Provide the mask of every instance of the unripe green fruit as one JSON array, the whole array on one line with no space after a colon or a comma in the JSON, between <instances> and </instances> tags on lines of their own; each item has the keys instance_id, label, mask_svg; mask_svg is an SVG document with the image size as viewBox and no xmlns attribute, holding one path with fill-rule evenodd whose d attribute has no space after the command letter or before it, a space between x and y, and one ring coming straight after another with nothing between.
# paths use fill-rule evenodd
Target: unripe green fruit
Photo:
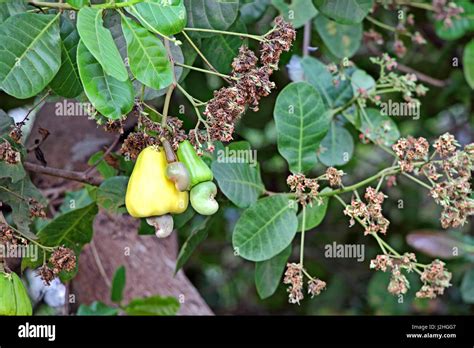
<instances>
[{"instance_id":1,"label":"unripe green fruit","mask_svg":"<svg viewBox=\"0 0 474 348\"><path fill-rule=\"evenodd\" d=\"M191 188L195 186L200 183L213 180L213 174L211 170L201 158L197 154L194 148L188 140L184 140L186 141L181 142L178 148L177 154L179 161L183 163L188 171L190 176L190 180Z\"/></svg>"},{"instance_id":2,"label":"unripe green fruit","mask_svg":"<svg viewBox=\"0 0 474 348\"><path fill-rule=\"evenodd\" d=\"M217 187L212 181L208 181L199 184L192 188L190 195L190 199L193 209L197 212L202 215L212 215L217 212L219 208L219 204L214 198L217 192Z\"/></svg>"},{"instance_id":3,"label":"unripe green fruit","mask_svg":"<svg viewBox=\"0 0 474 348\"><path fill-rule=\"evenodd\" d=\"M9 316L17 316L32 315L32 305L25 287L19 277L14 273L7 274L9 273L0 272L0 315Z\"/></svg>"}]
</instances>

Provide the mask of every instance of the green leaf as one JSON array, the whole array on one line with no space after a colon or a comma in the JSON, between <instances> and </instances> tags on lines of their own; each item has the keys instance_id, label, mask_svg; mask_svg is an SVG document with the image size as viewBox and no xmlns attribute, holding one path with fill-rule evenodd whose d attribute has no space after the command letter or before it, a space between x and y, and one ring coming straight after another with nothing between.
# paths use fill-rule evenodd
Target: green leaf
<instances>
[{"instance_id":1,"label":"green leaf","mask_svg":"<svg viewBox=\"0 0 474 348\"><path fill-rule=\"evenodd\" d=\"M103 303L98 301L95 301L90 305L81 304L78 310L76 315L81 316L114 316L118 315L119 311L118 308L110 307Z\"/></svg>"},{"instance_id":2,"label":"green leaf","mask_svg":"<svg viewBox=\"0 0 474 348\"><path fill-rule=\"evenodd\" d=\"M2 23L8 18L17 14L21 13L26 12L26 2L24 2L16 0L3 0L1 1L0 2L0 24Z\"/></svg>"},{"instance_id":3,"label":"green leaf","mask_svg":"<svg viewBox=\"0 0 474 348\"><path fill-rule=\"evenodd\" d=\"M11 127L15 124L14 119L1 109L0 110L0 137L4 137L8 136L9 132L11 131Z\"/></svg>"},{"instance_id":4,"label":"green leaf","mask_svg":"<svg viewBox=\"0 0 474 348\"><path fill-rule=\"evenodd\" d=\"M76 9L80 9L81 8L89 5L90 1L88 0L66 0L66 2L72 6L72 7Z\"/></svg>"},{"instance_id":5,"label":"green leaf","mask_svg":"<svg viewBox=\"0 0 474 348\"><path fill-rule=\"evenodd\" d=\"M353 97L352 87L349 79L343 80L339 80L339 83L336 87L333 81L335 79L327 69L326 65L315 58L307 56L300 61L304 71L305 80L318 90L323 99L325 105L334 108L342 106Z\"/></svg>"},{"instance_id":6,"label":"green leaf","mask_svg":"<svg viewBox=\"0 0 474 348\"><path fill-rule=\"evenodd\" d=\"M15 164L11 164L4 161L0 160L0 179L5 178L10 178L13 183L15 183L23 179L26 175L26 173L21 162ZM4 140L0 139L0 144L8 140Z\"/></svg>"},{"instance_id":7,"label":"green leaf","mask_svg":"<svg viewBox=\"0 0 474 348\"><path fill-rule=\"evenodd\" d=\"M127 212L125 205L125 198L129 177L121 176L117 176L106 179L99 187L97 194L97 203L102 207L112 213L121 214Z\"/></svg>"},{"instance_id":8,"label":"green leaf","mask_svg":"<svg viewBox=\"0 0 474 348\"><path fill-rule=\"evenodd\" d=\"M461 285L460 289L463 301L466 303L474 303L474 269L470 269L464 274Z\"/></svg>"},{"instance_id":9,"label":"green leaf","mask_svg":"<svg viewBox=\"0 0 474 348\"><path fill-rule=\"evenodd\" d=\"M203 40L202 45L202 52L213 66L220 72L226 74L230 73L232 69L231 64L234 58L237 54L241 45L246 44L247 40L237 36L217 34L208 39ZM246 26L241 20L237 20L229 29L231 31L245 33L247 32Z\"/></svg>"},{"instance_id":10,"label":"green leaf","mask_svg":"<svg viewBox=\"0 0 474 348\"><path fill-rule=\"evenodd\" d=\"M117 175L118 170L107 163L103 157L104 157L104 151L98 151L89 158L88 163L88 164L92 166L96 164L98 162L96 166L97 171L102 175L102 177L106 179Z\"/></svg>"},{"instance_id":11,"label":"green leaf","mask_svg":"<svg viewBox=\"0 0 474 348\"><path fill-rule=\"evenodd\" d=\"M314 4L321 13L339 23L346 24L353 24L360 23L370 11L373 5L373 0L313 0Z\"/></svg>"},{"instance_id":12,"label":"green leaf","mask_svg":"<svg viewBox=\"0 0 474 348\"><path fill-rule=\"evenodd\" d=\"M175 275L189 259L198 245L202 243L206 239L208 235L208 224L212 217L207 217L205 218L197 219L198 223L194 223L195 219L191 225L185 229L189 230L187 239L183 244L180 250L177 258L175 270Z\"/></svg>"},{"instance_id":13,"label":"green leaf","mask_svg":"<svg viewBox=\"0 0 474 348\"><path fill-rule=\"evenodd\" d=\"M437 35L441 38L445 40L454 40L458 39L462 37L467 33L474 30L474 5L471 1L467 0L457 0L456 3L458 7L462 7L465 11L459 15L459 18L453 17L452 20L452 25L449 27L445 26L443 21L439 20L435 22L435 27Z\"/></svg>"},{"instance_id":14,"label":"green leaf","mask_svg":"<svg viewBox=\"0 0 474 348\"><path fill-rule=\"evenodd\" d=\"M178 311L180 306L178 300L173 297L150 296L150 297L134 299L124 308L125 312L129 315L150 316L166 316L175 315Z\"/></svg>"},{"instance_id":15,"label":"green leaf","mask_svg":"<svg viewBox=\"0 0 474 348\"><path fill-rule=\"evenodd\" d=\"M258 294L261 299L267 298L274 294L277 289L282 277L287 261L291 254L292 249L291 244L281 252L275 256L268 260L256 263L255 268L255 282Z\"/></svg>"},{"instance_id":16,"label":"green leaf","mask_svg":"<svg viewBox=\"0 0 474 348\"><path fill-rule=\"evenodd\" d=\"M140 223L138 231L139 236L140 235L153 235L156 233L155 228L149 225L146 221L146 219L142 218L141 220L140 218Z\"/></svg>"},{"instance_id":17,"label":"green leaf","mask_svg":"<svg viewBox=\"0 0 474 348\"><path fill-rule=\"evenodd\" d=\"M83 247L83 246L91 241L93 233L93 222L98 210L97 205L93 203L82 208L73 210L57 216L39 231L37 235L41 244L48 246L56 246L63 245L73 250L78 258ZM69 279L76 273L72 271L72 274L69 274L64 278ZM40 264L43 260L39 260Z\"/></svg>"},{"instance_id":18,"label":"green leaf","mask_svg":"<svg viewBox=\"0 0 474 348\"><path fill-rule=\"evenodd\" d=\"M0 88L8 94L20 99L24 99L37 95L50 83L58 71L61 63L61 53L58 15L48 15L28 13L22 13L7 19L0 27Z\"/></svg>"},{"instance_id":19,"label":"green leaf","mask_svg":"<svg viewBox=\"0 0 474 348\"><path fill-rule=\"evenodd\" d=\"M320 142L324 137L329 127L330 119L319 93L314 87L305 82L298 82L287 85L278 95L274 111L274 115L278 136L278 149L281 155L286 159L289 164L290 170L294 173L303 173L313 168L317 162L316 151Z\"/></svg>"},{"instance_id":20,"label":"green leaf","mask_svg":"<svg viewBox=\"0 0 474 348\"><path fill-rule=\"evenodd\" d=\"M79 11L77 21L77 29L81 38L81 42L99 63L106 74L120 81L124 81L128 80L128 74L119 52L115 44L112 36L109 30L104 27L102 18L103 10L89 7L84 7Z\"/></svg>"},{"instance_id":21,"label":"green leaf","mask_svg":"<svg viewBox=\"0 0 474 348\"><path fill-rule=\"evenodd\" d=\"M354 143L352 136L344 127L332 121L330 129L323 140L321 142L318 152L318 157L321 162L322 163L327 166L342 166L349 162L353 155Z\"/></svg>"},{"instance_id":22,"label":"green leaf","mask_svg":"<svg viewBox=\"0 0 474 348\"><path fill-rule=\"evenodd\" d=\"M239 8L239 0L185 0L185 6L187 11L188 23L188 27L198 28L220 30L226 30L233 24L237 17ZM199 32L199 36L204 37L209 37L213 35L212 33Z\"/></svg>"},{"instance_id":23,"label":"green leaf","mask_svg":"<svg viewBox=\"0 0 474 348\"><path fill-rule=\"evenodd\" d=\"M186 9L182 0L172 0L168 1L158 0L145 0L133 6L133 8L127 8L127 11L136 16L145 28L153 28L159 32L167 36L176 34L182 31L186 24Z\"/></svg>"},{"instance_id":24,"label":"green leaf","mask_svg":"<svg viewBox=\"0 0 474 348\"><path fill-rule=\"evenodd\" d=\"M358 69L356 70L355 70L351 77L351 83L354 95L357 96L360 94L360 90L364 90L365 92L369 92L374 89L375 89L376 83L372 76L367 73L364 70Z\"/></svg>"},{"instance_id":25,"label":"green leaf","mask_svg":"<svg viewBox=\"0 0 474 348\"><path fill-rule=\"evenodd\" d=\"M283 251L292 241L296 233L298 221L297 220L294 201L283 195L276 195L261 199L243 212L235 227L233 234L233 246L236 253L245 259L252 261L263 261L269 259Z\"/></svg>"},{"instance_id":26,"label":"green leaf","mask_svg":"<svg viewBox=\"0 0 474 348\"><path fill-rule=\"evenodd\" d=\"M288 1L282 0L272 0L272 5L276 7L280 12L286 21L292 23L295 28L299 28L318 14L318 12L314 6L311 0L291 0L288 4Z\"/></svg>"},{"instance_id":27,"label":"green leaf","mask_svg":"<svg viewBox=\"0 0 474 348\"><path fill-rule=\"evenodd\" d=\"M212 170L220 188L223 193L232 203L241 208L247 207L254 203L265 190L265 188L261 179L260 172L257 166L252 166L248 163L230 163L230 161L238 161L240 158L224 158L213 162L212 166Z\"/></svg>"},{"instance_id":28,"label":"green leaf","mask_svg":"<svg viewBox=\"0 0 474 348\"><path fill-rule=\"evenodd\" d=\"M159 90L168 87L173 81L173 71L165 48L160 39L159 39L147 30L125 16L122 16L122 29L127 42L127 46L130 68L134 76L145 85L154 89Z\"/></svg>"},{"instance_id":29,"label":"green leaf","mask_svg":"<svg viewBox=\"0 0 474 348\"><path fill-rule=\"evenodd\" d=\"M329 197L322 197L322 203L318 205L318 202L314 202L310 207L309 204L306 208L306 213L305 230L307 231L312 229L318 226L323 220L326 214L328 206L329 201ZM297 231L301 233L302 227L302 220L303 216L302 211L298 215L298 226ZM320 192L326 192L331 191L331 188L325 188Z\"/></svg>"},{"instance_id":30,"label":"green leaf","mask_svg":"<svg viewBox=\"0 0 474 348\"><path fill-rule=\"evenodd\" d=\"M400 138L400 134L397 126L393 120L388 116L381 114L379 110L370 108L360 110L361 118L361 126L359 130L363 133L363 135L372 141L377 144L381 144L386 146L390 146L396 142Z\"/></svg>"},{"instance_id":31,"label":"green leaf","mask_svg":"<svg viewBox=\"0 0 474 348\"><path fill-rule=\"evenodd\" d=\"M472 89L474 89L474 40L471 40L466 46L464 49L463 59L464 73L466 80L471 88Z\"/></svg>"},{"instance_id":32,"label":"green leaf","mask_svg":"<svg viewBox=\"0 0 474 348\"><path fill-rule=\"evenodd\" d=\"M240 0L240 18L245 24L249 24L254 22L261 18L267 9L270 3L270 0Z\"/></svg>"},{"instance_id":33,"label":"green leaf","mask_svg":"<svg viewBox=\"0 0 474 348\"><path fill-rule=\"evenodd\" d=\"M38 189L33 184L27 174L23 179L15 183L11 183L10 179L0 179L0 201L10 206L12 210L12 220L18 230L26 237L32 239L38 239L30 230L29 226L31 222L28 198L33 198L41 204L46 206L46 201Z\"/></svg>"},{"instance_id":34,"label":"green leaf","mask_svg":"<svg viewBox=\"0 0 474 348\"><path fill-rule=\"evenodd\" d=\"M126 282L126 270L124 266L120 266L116 271L114 275L112 283L111 296L111 301L116 303L120 303L123 299L123 293L125 288Z\"/></svg>"},{"instance_id":35,"label":"green leaf","mask_svg":"<svg viewBox=\"0 0 474 348\"><path fill-rule=\"evenodd\" d=\"M81 80L83 84L86 95L95 108L106 117L116 120L120 118L132 110L134 102L134 93L132 85L130 81L120 81L111 76L107 75L102 69L101 65L99 64L81 41L79 44L77 52L78 55L77 59Z\"/></svg>"},{"instance_id":36,"label":"green leaf","mask_svg":"<svg viewBox=\"0 0 474 348\"><path fill-rule=\"evenodd\" d=\"M77 46L79 42L79 36L73 23L68 17L63 15L61 18L60 32L61 42L61 65L59 70L55 77L50 84L51 89L58 95L68 98L73 98L79 95L83 91L77 66Z\"/></svg>"},{"instance_id":37,"label":"green leaf","mask_svg":"<svg viewBox=\"0 0 474 348\"><path fill-rule=\"evenodd\" d=\"M340 24L334 21L333 21L322 15L318 15L314 21L316 29L324 43L332 54L338 58L350 58L356 53L360 46L362 38L362 23L352 25Z\"/></svg>"},{"instance_id":38,"label":"green leaf","mask_svg":"<svg viewBox=\"0 0 474 348\"><path fill-rule=\"evenodd\" d=\"M91 196L89 192L86 188L84 188L77 191L67 192L63 201L63 202L58 210L62 213L70 212L69 211L82 208L89 205L95 201ZM95 191L98 189L94 187Z\"/></svg>"}]
</instances>

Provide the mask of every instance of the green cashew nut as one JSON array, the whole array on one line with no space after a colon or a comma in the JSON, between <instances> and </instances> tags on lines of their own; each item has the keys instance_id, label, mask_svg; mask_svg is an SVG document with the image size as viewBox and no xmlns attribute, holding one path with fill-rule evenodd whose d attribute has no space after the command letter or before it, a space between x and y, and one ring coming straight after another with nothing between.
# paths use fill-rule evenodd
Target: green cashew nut
<instances>
[{"instance_id":1,"label":"green cashew nut","mask_svg":"<svg viewBox=\"0 0 474 348\"><path fill-rule=\"evenodd\" d=\"M186 167L189 173L191 182L191 188L200 183L213 180L213 173L203 160L198 156L194 148L188 140L184 140L186 141L181 142L178 149L177 154L179 161L183 163Z\"/></svg>"},{"instance_id":2,"label":"green cashew nut","mask_svg":"<svg viewBox=\"0 0 474 348\"><path fill-rule=\"evenodd\" d=\"M190 193L190 198L191 204L195 211L202 215L212 215L217 212L219 208L219 204L214 198L217 193L217 188L215 184L211 181L207 181L199 184L193 187Z\"/></svg>"},{"instance_id":3,"label":"green cashew nut","mask_svg":"<svg viewBox=\"0 0 474 348\"><path fill-rule=\"evenodd\" d=\"M168 179L174 182L177 189L182 192L186 191L190 189L190 176L188 171L183 163L179 162L168 163L166 170L166 175Z\"/></svg>"}]
</instances>

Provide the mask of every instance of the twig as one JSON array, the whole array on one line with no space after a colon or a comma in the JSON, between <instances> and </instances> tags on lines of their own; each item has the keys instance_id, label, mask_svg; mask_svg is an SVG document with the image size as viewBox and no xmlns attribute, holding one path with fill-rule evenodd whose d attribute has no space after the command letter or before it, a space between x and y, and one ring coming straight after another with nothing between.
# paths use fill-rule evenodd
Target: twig
<instances>
[{"instance_id":1,"label":"twig","mask_svg":"<svg viewBox=\"0 0 474 348\"><path fill-rule=\"evenodd\" d=\"M109 278L108 278L102 263L101 261L93 240L90 242L92 253L95 261L98 268L99 272L103 278L106 284L110 289L111 285L111 282Z\"/></svg>"},{"instance_id":2,"label":"twig","mask_svg":"<svg viewBox=\"0 0 474 348\"><path fill-rule=\"evenodd\" d=\"M82 172L70 171L56 168L46 167L28 162L24 162L24 168L29 171L51 176L58 177L70 180L97 186L101 185L101 180L95 177L89 176Z\"/></svg>"},{"instance_id":3,"label":"twig","mask_svg":"<svg viewBox=\"0 0 474 348\"><path fill-rule=\"evenodd\" d=\"M35 110L38 106L42 104L46 98L50 95L51 91L49 89L48 92L31 108L30 109L26 114L21 122L18 123L20 124L24 124L33 110Z\"/></svg>"},{"instance_id":4,"label":"twig","mask_svg":"<svg viewBox=\"0 0 474 348\"><path fill-rule=\"evenodd\" d=\"M304 30L303 47L303 55L304 57L309 55L309 49L311 42L311 21L307 21L304 26Z\"/></svg>"}]
</instances>

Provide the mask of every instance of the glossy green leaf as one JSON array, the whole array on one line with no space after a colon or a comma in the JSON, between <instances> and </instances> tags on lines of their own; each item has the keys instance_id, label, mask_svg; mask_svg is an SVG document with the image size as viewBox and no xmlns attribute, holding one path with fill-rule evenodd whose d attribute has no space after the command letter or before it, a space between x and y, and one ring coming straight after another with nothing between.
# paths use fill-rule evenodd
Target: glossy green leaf
<instances>
[{"instance_id":1,"label":"glossy green leaf","mask_svg":"<svg viewBox=\"0 0 474 348\"><path fill-rule=\"evenodd\" d=\"M351 134L342 126L332 122L329 130L325 137L321 142L318 152L318 157L321 162L322 163L327 166L341 166L346 164L353 157L354 142Z\"/></svg>"},{"instance_id":2,"label":"glossy green leaf","mask_svg":"<svg viewBox=\"0 0 474 348\"><path fill-rule=\"evenodd\" d=\"M227 30L235 21L237 17L239 9L239 1L235 0L185 0L185 5L187 12L188 22L187 26L190 27L197 28L221 30ZM199 32L199 36L204 37L209 37L213 35L212 33Z\"/></svg>"},{"instance_id":3,"label":"glossy green leaf","mask_svg":"<svg viewBox=\"0 0 474 348\"><path fill-rule=\"evenodd\" d=\"M474 89L474 40L471 40L466 46L464 49L463 57L464 75L471 89Z\"/></svg>"},{"instance_id":4,"label":"glossy green leaf","mask_svg":"<svg viewBox=\"0 0 474 348\"><path fill-rule=\"evenodd\" d=\"M26 11L26 2L15 0L3 0L1 1L0 2L0 24L2 23L8 18L15 15Z\"/></svg>"},{"instance_id":5,"label":"glossy green leaf","mask_svg":"<svg viewBox=\"0 0 474 348\"><path fill-rule=\"evenodd\" d=\"M466 303L474 303L474 269L470 269L464 274L460 288L463 301Z\"/></svg>"},{"instance_id":6,"label":"glossy green leaf","mask_svg":"<svg viewBox=\"0 0 474 348\"><path fill-rule=\"evenodd\" d=\"M338 107L343 105L353 97L352 87L349 79L339 81L337 85L333 82L335 79L327 69L326 65L315 58L307 56L300 61L303 68L306 81L316 88L322 97L325 105L333 108Z\"/></svg>"},{"instance_id":7,"label":"glossy green leaf","mask_svg":"<svg viewBox=\"0 0 474 348\"><path fill-rule=\"evenodd\" d=\"M373 5L373 0L313 0L314 4L321 13L339 23L346 24L353 24L360 23L370 11Z\"/></svg>"},{"instance_id":8,"label":"glossy green leaf","mask_svg":"<svg viewBox=\"0 0 474 348\"><path fill-rule=\"evenodd\" d=\"M388 116L381 114L379 110L371 108L364 109L366 110L359 111L361 119L361 126L359 130L361 131L363 135L372 141L377 144L381 144L386 146L390 146L394 143L400 138L400 134L397 126L393 120Z\"/></svg>"},{"instance_id":9,"label":"glossy green leaf","mask_svg":"<svg viewBox=\"0 0 474 348\"><path fill-rule=\"evenodd\" d=\"M77 27L82 43L99 63L106 74L120 81L124 81L128 80L128 74L119 52L115 44L110 31L103 26L103 21L102 17L103 13L102 9L88 7L84 7L79 11L77 21Z\"/></svg>"},{"instance_id":10,"label":"glossy green leaf","mask_svg":"<svg viewBox=\"0 0 474 348\"><path fill-rule=\"evenodd\" d=\"M79 75L77 64L77 46L79 42L79 37L74 24L67 16L62 16L61 19L60 31L61 43L61 65L59 70L55 77L50 84L51 89L58 95L68 98L73 98L79 95L83 90Z\"/></svg>"},{"instance_id":11,"label":"glossy green leaf","mask_svg":"<svg viewBox=\"0 0 474 348\"><path fill-rule=\"evenodd\" d=\"M260 169L256 166L252 166L248 163L231 163L231 161L239 161L239 158L223 158L220 160L214 161L212 165L212 170L217 181L220 189L227 198L238 207L243 208L247 207L254 203L265 190L260 174Z\"/></svg>"},{"instance_id":12,"label":"glossy green leaf","mask_svg":"<svg viewBox=\"0 0 474 348\"><path fill-rule=\"evenodd\" d=\"M124 266L120 266L116 271L113 278L111 292L111 301L116 303L120 303L123 299L123 295L126 283L126 270Z\"/></svg>"},{"instance_id":13,"label":"glossy green leaf","mask_svg":"<svg viewBox=\"0 0 474 348\"><path fill-rule=\"evenodd\" d=\"M350 25L338 23L329 19L323 15L318 15L314 21L316 30L331 53L338 58L350 58L356 53L360 46L362 38L362 33L363 29L361 23Z\"/></svg>"},{"instance_id":14,"label":"glossy green leaf","mask_svg":"<svg viewBox=\"0 0 474 348\"><path fill-rule=\"evenodd\" d=\"M59 70L61 59L61 53L59 27L59 16L28 13L22 13L8 18L0 27L0 89L17 98L24 99L37 95L49 84Z\"/></svg>"},{"instance_id":15,"label":"glossy green leaf","mask_svg":"<svg viewBox=\"0 0 474 348\"><path fill-rule=\"evenodd\" d=\"M114 176L116 177L111 177L102 182L97 191L97 203L102 207L112 213L119 214L127 212L125 205L125 196L129 179L129 177L121 176Z\"/></svg>"},{"instance_id":16,"label":"glossy green leaf","mask_svg":"<svg viewBox=\"0 0 474 348\"><path fill-rule=\"evenodd\" d=\"M132 110L134 102L134 93L132 85L130 81L120 81L111 76L106 74L98 62L81 41L78 46L77 55L77 59L80 77L83 84L86 95L95 108L103 115L111 119L118 119Z\"/></svg>"},{"instance_id":17,"label":"glossy green leaf","mask_svg":"<svg viewBox=\"0 0 474 348\"><path fill-rule=\"evenodd\" d=\"M312 205L308 205L306 208L306 212L305 229L307 231L312 229L316 227L324 220L327 210L329 201L329 197L323 197L320 205L317 201L314 201ZM297 215L298 221L298 227L297 231L300 232L302 231L302 223L303 215L302 211ZM331 190L330 188L326 187L320 192L327 192Z\"/></svg>"},{"instance_id":18,"label":"glossy green leaf","mask_svg":"<svg viewBox=\"0 0 474 348\"><path fill-rule=\"evenodd\" d=\"M61 205L59 209L60 213L65 213L73 210L83 208L88 205L94 202L94 200L89 192L86 188L84 188L77 191L67 192ZM95 186L93 190L98 190Z\"/></svg>"},{"instance_id":19,"label":"glossy green leaf","mask_svg":"<svg viewBox=\"0 0 474 348\"><path fill-rule=\"evenodd\" d=\"M276 103L274 111L274 115L278 136L278 149L281 155L286 159L289 164L290 170L294 173L303 173L313 168L317 162L316 151L320 142L328 131L330 119L319 93L314 87L304 81L287 85L279 94Z\"/></svg>"},{"instance_id":20,"label":"glossy green leaf","mask_svg":"<svg viewBox=\"0 0 474 348\"><path fill-rule=\"evenodd\" d=\"M90 4L90 0L66 0L66 2L76 9L80 9L81 8L89 5Z\"/></svg>"},{"instance_id":21,"label":"glossy green leaf","mask_svg":"<svg viewBox=\"0 0 474 348\"><path fill-rule=\"evenodd\" d=\"M218 34L202 41L202 52L213 66L220 72L226 74L230 73L232 69L231 64L234 58L237 54L241 45L246 44L247 40L236 36ZM229 28L230 31L246 33L247 31L245 24L242 21L238 20Z\"/></svg>"},{"instance_id":22,"label":"glossy green leaf","mask_svg":"<svg viewBox=\"0 0 474 348\"><path fill-rule=\"evenodd\" d=\"M134 5L133 8L127 8L128 13L129 12L137 18L145 28L153 28L159 32L167 36L176 34L182 31L186 24L187 15L183 0L171 0L167 1L159 0L144 0L144 1Z\"/></svg>"},{"instance_id":23,"label":"glossy green leaf","mask_svg":"<svg viewBox=\"0 0 474 348\"><path fill-rule=\"evenodd\" d=\"M291 244L277 255L268 260L256 263L255 268L255 282L257 291L260 298L263 299L267 298L274 294L281 282L281 280L287 261L291 254L292 249Z\"/></svg>"},{"instance_id":24,"label":"glossy green leaf","mask_svg":"<svg viewBox=\"0 0 474 348\"><path fill-rule=\"evenodd\" d=\"M240 18L245 24L249 24L254 22L261 18L264 13L267 9L271 1L272 0L240 0Z\"/></svg>"},{"instance_id":25,"label":"glossy green leaf","mask_svg":"<svg viewBox=\"0 0 474 348\"><path fill-rule=\"evenodd\" d=\"M165 48L160 39L127 17L122 16L122 29L127 43L129 63L131 71L136 78L145 85L158 90L169 86L173 81L173 71Z\"/></svg>"},{"instance_id":26,"label":"glossy green leaf","mask_svg":"<svg viewBox=\"0 0 474 348\"><path fill-rule=\"evenodd\" d=\"M54 246L63 245L70 248L76 252L76 256L78 256L83 246L91 241L93 233L93 222L98 210L97 205L93 203L82 208L69 211L69 212L59 215L38 232L37 236L42 244L48 246Z\"/></svg>"},{"instance_id":27,"label":"glossy green leaf","mask_svg":"<svg viewBox=\"0 0 474 348\"><path fill-rule=\"evenodd\" d=\"M119 311L118 308L110 307L103 303L98 301L94 301L89 305L82 304L80 305L76 315L81 316L114 316L118 315Z\"/></svg>"},{"instance_id":28,"label":"glossy green leaf","mask_svg":"<svg viewBox=\"0 0 474 348\"><path fill-rule=\"evenodd\" d=\"M267 260L282 252L292 241L296 233L298 222L297 220L294 201L283 195L276 195L261 199L243 212L234 229L232 241L235 252L244 259L257 262Z\"/></svg>"},{"instance_id":29,"label":"glossy green leaf","mask_svg":"<svg viewBox=\"0 0 474 348\"><path fill-rule=\"evenodd\" d=\"M316 16L318 13L311 0L293 0L289 1L281 0L272 0L272 5L276 7L280 12L286 21L292 23L295 28L300 28L307 22Z\"/></svg>"},{"instance_id":30,"label":"glossy green leaf","mask_svg":"<svg viewBox=\"0 0 474 348\"><path fill-rule=\"evenodd\" d=\"M125 312L129 315L150 316L166 316L175 315L178 311L180 306L178 300L173 297L152 296L144 298L134 299L124 308Z\"/></svg>"},{"instance_id":31,"label":"glossy green leaf","mask_svg":"<svg viewBox=\"0 0 474 348\"><path fill-rule=\"evenodd\" d=\"M193 219L191 224L185 227L182 232L186 233L188 236L187 238L181 247L177 258L175 270L175 274L180 270L189 259L197 247L207 238L208 234L208 229L209 223L212 218L209 216L204 218Z\"/></svg>"}]
</instances>

